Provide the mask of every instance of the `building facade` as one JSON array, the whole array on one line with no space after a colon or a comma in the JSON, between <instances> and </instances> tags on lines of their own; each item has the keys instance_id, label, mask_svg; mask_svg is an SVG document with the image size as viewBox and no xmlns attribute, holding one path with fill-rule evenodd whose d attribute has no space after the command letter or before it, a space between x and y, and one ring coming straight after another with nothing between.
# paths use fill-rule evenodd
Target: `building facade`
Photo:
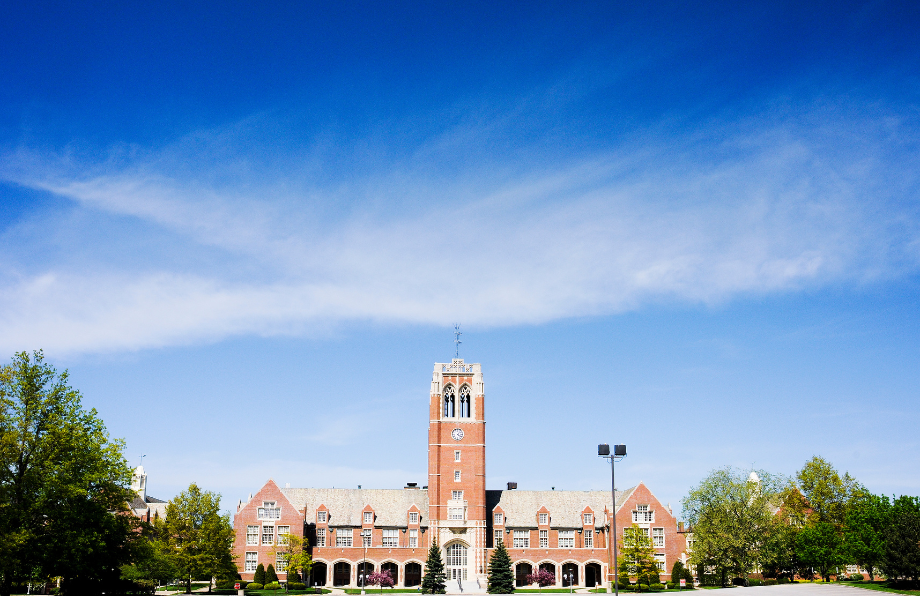
<instances>
[{"instance_id":1,"label":"building facade","mask_svg":"<svg viewBox=\"0 0 920 596\"><path fill-rule=\"evenodd\" d=\"M421 488L411 483L403 489L356 489L280 488L271 479L245 503L240 502L234 521L236 536L234 548L242 578L250 582L259 563L273 564L282 580L286 577L284 560L277 551L287 533L308 538L314 562L309 582L315 585L359 587L365 576L378 570L390 572L398 586L410 587L420 585L428 548L434 541L440 546L449 583L468 592L485 591L489 555L499 540L504 542L512 559L518 585L526 585L526 576L540 568L553 572L557 586L606 586L611 579L610 518L613 510L610 491L539 491L486 489L484 385L481 366L456 359L449 363L435 363L430 390L428 441L428 484ZM618 533L635 523L651 537L663 579L667 579L674 560L686 560L686 542L671 512L640 482L637 486L617 492L615 511Z\"/></svg>"}]
</instances>

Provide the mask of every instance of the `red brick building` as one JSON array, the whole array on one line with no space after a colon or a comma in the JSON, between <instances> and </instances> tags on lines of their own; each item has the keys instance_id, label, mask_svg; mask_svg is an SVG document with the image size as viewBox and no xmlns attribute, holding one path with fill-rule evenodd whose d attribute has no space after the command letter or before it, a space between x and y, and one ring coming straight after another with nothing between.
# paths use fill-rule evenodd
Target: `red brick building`
<instances>
[{"instance_id":1,"label":"red brick building","mask_svg":"<svg viewBox=\"0 0 920 596\"><path fill-rule=\"evenodd\" d=\"M540 567L555 573L557 586L607 586L611 552L608 539L611 498L609 491L532 491L486 490L484 388L481 366L455 359L450 363L436 363L431 381L428 444L429 464L428 485L422 488L410 484L403 489L340 489L280 488L271 480L245 503L240 503L234 522L236 533L235 551L243 580L251 580L258 564L273 564L283 580L284 561L272 556L283 534L306 535L311 544L314 563L310 580L313 585L359 586L363 575L379 570L389 571L400 587L420 584L428 548L435 539L441 547L449 582L462 582L465 592L485 591L488 559L496 541L502 540L510 552L519 586L525 584L525 576ZM618 534L634 523L646 529L652 541L664 580L675 560L686 560L686 542L672 514L641 481L636 487L617 492L616 515Z\"/></svg>"}]
</instances>

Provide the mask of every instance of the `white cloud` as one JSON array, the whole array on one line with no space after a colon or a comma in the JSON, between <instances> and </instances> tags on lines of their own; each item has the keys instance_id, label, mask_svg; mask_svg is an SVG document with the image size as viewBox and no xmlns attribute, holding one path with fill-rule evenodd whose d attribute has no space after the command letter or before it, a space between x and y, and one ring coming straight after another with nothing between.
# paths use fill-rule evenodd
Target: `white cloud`
<instances>
[{"instance_id":1,"label":"white cloud","mask_svg":"<svg viewBox=\"0 0 920 596\"><path fill-rule=\"evenodd\" d=\"M233 334L302 334L344 321L369 320L397 323L447 324L456 319L482 326L533 324L566 317L615 313L665 299L714 304L740 295L787 291L845 280L865 281L917 268L917 198L899 190L910 187L917 155L903 154L899 163L885 158L892 149L880 124L852 121L831 132L800 125L757 132L738 125L734 137L724 130L707 137L639 140L610 153L493 176L501 167L486 162L448 183L405 172L436 171L437 162L395 164L365 178L326 189L311 188L308 180L221 185L212 173L200 178L170 176L165 165L194 158L181 152L126 166L99 165L82 172L22 151L12 155L3 176L9 180L71 198L85 209L128 215L140 233L162 228L223 252L220 264L176 269L152 256L127 268L102 258L82 270L63 271L53 263L32 262L0 289L0 351L39 347L60 352L127 350L220 339ZM858 128L864 133L859 151L850 151L841 143ZM473 145L476 135L453 135ZM234 271L259 271L259 275L237 275ZM432 151L417 152L432 161Z\"/></svg>"}]
</instances>

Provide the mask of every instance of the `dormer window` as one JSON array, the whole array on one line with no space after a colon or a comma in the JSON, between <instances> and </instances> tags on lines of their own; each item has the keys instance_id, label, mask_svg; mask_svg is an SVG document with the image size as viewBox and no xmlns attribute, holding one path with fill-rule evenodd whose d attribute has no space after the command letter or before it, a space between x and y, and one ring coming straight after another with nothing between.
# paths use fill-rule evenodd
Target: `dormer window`
<instances>
[{"instance_id":1,"label":"dormer window","mask_svg":"<svg viewBox=\"0 0 920 596\"><path fill-rule=\"evenodd\" d=\"M548 514L546 513L540 513L539 516L539 525L547 525L548 523Z\"/></svg>"},{"instance_id":2,"label":"dormer window","mask_svg":"<svg viewBox=\"0 0 920 596\"><path fill-rule=\"evenodd\" d=\"M409 515L409 523L412 524L418 524L419 520L419 516L418 512L410 512Z\"/></svg>"},{"instance_id":3,"label":"dormer window","mask_svg":"<svg viewBox=\"0 0 920 596\"><path fill-rule=\"evenodd\" d=\"M654 522L654 511L649 510L649 505L645 504L646 505L637 505L637 509L632 512L634 523L650 523Z\"/></svg>"},{"instance_id":4,"label":"dormer window","mask_svg":"<svg viewBox=\"0 0 920 596\"><path fill-rule=\"evenodd\" d=\"M593 513L584 513L583 516L583 521L584 525L589 525L593 524Z\"/></svg>"},{"instance_id":5,"label":"dormer window","mask_svg":"<svg viewBox=\"0 0 920 596\"><path fill-rule=\"evenodd\" d=\"M317 523L326 523L327 521L327 512L325 511L318 511L317 514Z\"/></svg>"},{"instance_id":6,"label":"dormer window","mask_svg":"<svg viewBox=\"0 0 920 596\"><path fill-rule=\"evenodd\" d=\"M363 513L363 523L366 524L372 524L373 522L373 512L368 511Z\"/></svg>"},{"instance_id":7,"label":"dormer window","mask_svg":"<svg viewBox=\"0 0 920 596\"><path fill-rule=\"evenodd\" d=\"M263 502L263 506L258 509L257 515L259 519L270 520L275 520L280 519L281 508L276 506L276 502L273 501L269 502Z\"/></svg>"}]
</instances>

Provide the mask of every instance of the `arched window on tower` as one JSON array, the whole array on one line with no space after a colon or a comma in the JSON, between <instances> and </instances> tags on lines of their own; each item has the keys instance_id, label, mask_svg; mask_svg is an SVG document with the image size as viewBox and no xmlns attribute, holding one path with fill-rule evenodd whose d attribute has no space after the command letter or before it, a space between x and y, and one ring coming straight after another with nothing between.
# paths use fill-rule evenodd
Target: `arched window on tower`
<instances>
[{"instance_id":1,"label":"arched window on tower","mask_svg":"<svg viewBox=\"0 0 920 596\"><path fill-rule=\"evenodd\" d=\"M470 390L469 386L465 385L460 389L460 403L459 416L465 418L470 417L470 400L471 402L470 394Z\"/></svg>"},{"instance_id":2,"label":"arched window on tower","mask_svg":"<svg viewBox=\"0 0 920 596\"><path fill-rule=\"evenodd\" d=\"M454 417L455 413L455 396L453 387L449 385L445 387L443 394L444 398L444 417Z\"/></svg>"}]
</instances>

